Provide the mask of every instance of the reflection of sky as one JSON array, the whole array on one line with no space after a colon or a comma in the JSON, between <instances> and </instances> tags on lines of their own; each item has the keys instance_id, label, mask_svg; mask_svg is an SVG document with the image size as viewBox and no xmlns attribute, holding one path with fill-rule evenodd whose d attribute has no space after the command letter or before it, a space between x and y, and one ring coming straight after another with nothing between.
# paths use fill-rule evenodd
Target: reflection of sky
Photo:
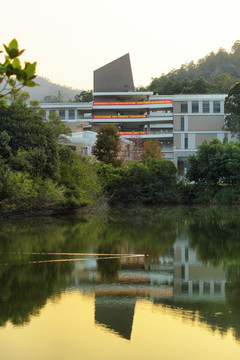
<instances>
[{"instance_id":1,"label":"reflection of sky","mask_svg":"<svg viewBox=\"0 0 240 360\"><path fill-rule=\"evenodd\" d=\"M33 359L37 360L48 359L107 359L149 359L153 360L161 358L168 359L194 359L198 360L215 358L219 360L228 359L235 360L239 359L240 345L233 340L230 332L223 337L216 332L209 331L204 324L199 324L197 318L194 323L187 319L183 320L177 315L177 311L159 306L154 306L149 302L137 301L135 308L131 341L127 341L106 328L94 325L94 296L84 295L75 292L73 293L63 293L60 299L56 301L50 299L44 309L41 310L41 316L32 318L30 325L19 328L15 328L9 324L4 329L0 329L0 339L1 359L8 360L16 359L20 360Z\"/></svg>"},{"instance_id":2,"label":"reflection of sky","mask_svg":"<svg viewBox=\"0 0 240 360\"><path fill-rule=\"evenodd\" d=\"M129 258L120 254L114 254L110 256L121 260L121 265L116 278L109 281L103 281L98 271L98 263L99 257L107 259L107 254L90 254L86 257L81 254L58 254L57 261L70 260L81 255L81 261L74 261L74 270L67 275L69 290L65 291L57 301L50 299L45 307L40 310L40 315L36 317L32 316L30 323L22 327L14 328L9 324L4 328L0 328L0 347L7 360L13 358L26 359L28 346L30 354L37 350L40 358L63 358L74 359L78 356L90 359L104 354L104 360L113 357L117 359L123 356L135 358L146 359L148 352L148 358L157 359L161 356L171 359L180 358L184 354L184 359L218 356L222 360L228 351L231 355L231 359L235 359L237 350L236 342L232 340L231 332L224 330L231 327L238 329L236 325L238 317L233 321L233 316L227 314L227 309L225 305L225 293L218 293L207 294L196 292L196 284L201 289L200 281L210 284L214 291L214 275L217 282L221 281L225 282L224 274L221 267L217 269L202 264L194 250L189 248L188 240L179 240L175 243L173 252L167 251L157 258L148 260L144 257L133 256ZM49 267L55 258L53 253L48 256ZM9 347L11 339L16 343L16 350ZM198 337L204 344L199 353ZM209 309L206 305L210 299L214 307ZM126 342L127 338L129 346L129 354L127 354ZM182 286L188 284L187 293ZM45 258L38 255L38 262ZM14 351L19 351L19 358ZM223 319L223 330L220 325ZM222 353L217 354L220 348ZM41 340L37 342L36 337Z\"/></svg>"}]
</instances>

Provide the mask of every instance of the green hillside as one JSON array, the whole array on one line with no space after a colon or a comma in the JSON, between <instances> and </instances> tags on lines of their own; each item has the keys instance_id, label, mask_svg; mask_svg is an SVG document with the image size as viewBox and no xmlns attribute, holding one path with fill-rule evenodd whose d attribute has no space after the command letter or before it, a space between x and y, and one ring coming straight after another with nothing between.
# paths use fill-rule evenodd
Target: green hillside
<instances>
[{"instance_id":1,"label":"green hillside","mask_svg":"<svg viewBox=\"0 0 240 360\"><path fill-rule=\"evenodd\" d=\"M198 93L196 94L207 93L227 93L229 89L235 82L240 81L240 40L237 40L232 47L231 52L228 52L222 48L219 49L217 53L211 52L203 58L198 60L197 63L192 62L184 64L178 69L174 69L167 74L163 74L157 78L152 78L150 85L145 88L159 94L191 94Z\"/></svg>"}]
</instances>

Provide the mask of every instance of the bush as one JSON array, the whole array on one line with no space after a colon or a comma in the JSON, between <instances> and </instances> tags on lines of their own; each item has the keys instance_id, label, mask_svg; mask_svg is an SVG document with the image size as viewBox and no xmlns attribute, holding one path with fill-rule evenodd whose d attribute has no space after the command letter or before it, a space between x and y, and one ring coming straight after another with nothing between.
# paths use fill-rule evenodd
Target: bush
<instances>
[{"instance_id":1,"label":"bush","mask_svg":"<svg viewBox=\"0 0 240 360\"><path fill-rule=\"evenodd\" d=\"M60 164L60 177L59 184L64 187L64 201L63 206L67 208L73 207L77 207L85 205L92 205L97 199L101 194L101 187L93 164L91 164L89 158L84 157L73 151L70 147L63 146L59 148Z\"/></svg>"},{"instance_id":2,"label":"bush","mask_svg":"<svg viewBox=\"0 0 240 360\"><path fill-rule=\"evenodd\" d=\"M29 174L11 170L7 170L1 178L0 183L4 186L0 187L0 209L2 213L18 212L25 211L45 211L51 209L55 209L60 206L60 205L63 200L63 190L55 183L51 180L43 180L40 178L30 178Z\"/></svg>"},{"instance_id":3,"label":"bush","mask_svg":"<svg viewBox=\"0 0 240 360\"><path fill-rule=\"evenodd\" d=\"M98 164L98 173L104 189L108 195L112 203L130 203L155 204L178 203L179 201L176 189L177 188L176 179L176 168L172 161L159 159L148 159L146 163L133 162L119 168L115 168L111 165Z\"/></svg>"}]
</instances>

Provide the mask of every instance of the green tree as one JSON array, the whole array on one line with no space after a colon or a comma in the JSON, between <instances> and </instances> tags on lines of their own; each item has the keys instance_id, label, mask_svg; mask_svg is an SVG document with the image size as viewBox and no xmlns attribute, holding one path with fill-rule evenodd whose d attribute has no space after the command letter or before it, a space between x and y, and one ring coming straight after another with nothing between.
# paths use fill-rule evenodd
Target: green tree
<instances>
[{"instance_id":1,"label":"green tree","mask_svg":"<svg viewBox=\"0 0 240 360\"><path fill-rule=\"evenodd\" d=\"M93 204L101 192L100 186L94 166L90 162L88 157L84 157L74 151L68 146L65 145L58 148L60 159L60 178L59 183L65 187L65 200L64 207L77 207L89 204Z\"/></svg>"},{"instance_id":2,"label":"green tree","mask_svg":"<svg viewBox=\"0 0 240 360\"><path fill-rule=\"evenodd\" d=\"M240 134L240 82L237 82L229 91L228 95L225 100L225 115L226 113L225 120L225 129L232 132L232 133L237 135L239 138Z\"/></svg>"},{"instance_id":3,"label":"green tree","mask_svg":"<svg viewBox=\"0 0 240 360\"><path fill-rule=\"evenodd\" d=\"M24 67L22 67L19 59L20 55L25 51L23 50L19 50L17 40L13 39L8 46L4 45L5 51L5 57L4 62L0 62L0 97L4 97L10 94L14 94L25 86L29 87L33 87L37 85L33 80L36 76L35 74L36 68L36 62L32 63L26 62ZM0 51L1 54L4 51Z\"/></svg>"},{"instance_id":4,"label":"green tree","mask_svg":"<svg viewBox=\"0 0 240 360\"><path fill-rule=\"evenodd\" d=\"M9 158L11 152L11 148L9 144L11 139L11 138L5 130L0 133L0 158L7 159Z\"/></svg>"},{"instance_id":5,"label":"green tree","mask_svg":"<svg viewBox=\"0 0 240 360\"><path fill-rule=\"evenodd\" d=\"M99 161L103 162L106 164L111 164L114 166L119 166L121 163L120 159L118 159L118 155L120 148L120 136L117 129L115 125L111 124L107 124L105 125L101 125L100 129L98 130L97 139L95 146L93 150L93 153Z\"/></svg>"},{"instance_id":6,"label":"green tree","mask_svg":"<svg viewBox=\"0 0 240 360\"><path fill-rule=\"evenodd\" d=\"M21 164L25 162L27 152L28 161L33 165L35 164L35 170L43 178L58 178L58 157L56 137L51 127L43 121L42 116L36 113L36 114L24 103L13 102L8 106L4 105L0 105L0 116L1 120L0 125L0 134L6 132L10 138L8 144L11 149L11 160L14 161L14 169L21 171ZM23 161L15 161L13 160L16 156L21 157ZM43 165L38 168L39 160ZM19 149L22 152L20 156ZM41 173L39 173L39 169L41 169ZM5 141L7 141L6 136L5 137Z\"/></svg>"},{"instance_id":7,"label":"green tree","mask_svg":"<svg viewBox=\"0 0 240 360\"><path fill-rule=\"evenodd\" d=\"M77 102L88 102L93 101L93 91L91 90L87 90L89 91L83 91L79 94L75 95L74 100L72 101Z\"/></svg>"},{"instance_id":8,"label":"green tree","mask_svg":"<svg viewBox=\"0 0 240 360\"><path fill-rule=\"evenodd\" d=\"M44 121L51 127L51 128L57 140L64 140L67 138L63 135L69 136L73 133L72 132L70 128L63 122L62 121L60 115L55 112L52 113L51 112L47 120Z\"/></svg>"},{"instance_id":9,"label":"green tree","mask_svg":"<svg viewBox=\"0 0 240 360\"><path fill-rule=\"evenodd\" d=\"M214 139L208 143L205 140L199 147L196 155L191 155L188 160L189 165L186 177L191 181L198 183L212 184L216 185L220 182L229 183L236 183L240 181L240 143L228 143L225 141L222 143L219 139Z\"/></svg>"},{"instance_id":10,"label":"green tree","mask_svg":"<svg viewBox=\"0 0 240 360\"><path fill-rule=\"evenodd\" d=\"M30 99L30 94L26 91L22 91L20 90L16 92L15 91L9 94L8 99L10 99L10 101L15 102L21 102L25 103L26 102Z\"/></svg>"},{"instance_id":11,"label":"green tree","mask_svg":"<svg viewBox=\"0 0 240 360\"><path fill-rule=\"evenodd\" d=\"M237 79L229 74L228 73L224 73L217 76L215 78L213 82L214 90L214 92L223 94L228 92L231 87L232 86L236 83Z\"/></svg>"},{"instance_id":12,"label":"green tree","mask_svg":"<svg viewBox=\"0 0 240 360\"><path fill-rule=\"evenodd\" d=\"M46 95L43 100L44 103L62 103L63 101L63 97L60 90L59 92L58 90L58 92L57 96L53 95Z\"/></svg>"}]
</instances>

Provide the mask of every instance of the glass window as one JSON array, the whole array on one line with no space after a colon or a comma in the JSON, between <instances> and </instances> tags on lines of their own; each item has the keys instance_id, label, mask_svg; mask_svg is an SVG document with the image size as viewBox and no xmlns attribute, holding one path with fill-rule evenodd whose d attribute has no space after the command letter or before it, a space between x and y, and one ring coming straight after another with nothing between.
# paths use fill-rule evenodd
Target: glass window
<instances>
[{"instance_id":1,"label":"glass window","mask_svg":"<svg viewBox=\"0 0 240 360\"><path fill-rule=\"evenodd\" d=\"M193 283L192 289L194 294L195 293L196 294L197 293L198 295L199 291L199 283Z\"/></svg>"},{"instance_id":2,"label":"glass window","mask_svg":"<svg viewBox=\"0 0 240 360\"><path fill-rule=\"evenodd\" d=\"M213 105L213 109L214 113L220 113L220 102L216 101L214 101Z\"/></svg>"},{"instance_id":3,"label":"glass window","mask_svg":"<svg viewBox=\"0 0 240 360\"><path fill-rule=\"evenodd\" d=\"M185 279L185 265L181 265L181 279Z\"/></svg>"},{"instance_id":4,"label":"glass window","mask_svg":"<svg viewBox=\"0 0 240 360\"><path fill-rule=\"evenodd\" d=\"M185 137L185 141L184 146L185 149L188 149L188 137Z\"/></svg>"},{"instance_id":5,"label":"glass window","mask_svg":"<svg viewBox=\"0 0 240 360\"><path fill-rule=\"evenodd\" d=\"M209 113L210 109L209 102L203 102L203 113Z\"/></svg>"},{"instance_id":6,"label":"glass window","mask_svg":"<svg viewBox=\"0 0 240 360\"><path fill-rule=\"evenodd\" d=\"M186 103L181 103L181 113L187 113L188 111L188 104Z\"/></svg>"},{"instance_id":7,"label":"glass window","mask_svg":"<svg viewBox=\"0 0 240 360\"><path fill-rule=\"evenodd\" d=\"M59 110L59 114L62 119L65 119L65 110Z\"/></svg>"},{"instance_id":8,"label":"glass window","mask_svg":"<svg viewBox=\"0 0 240 360\"><path fill-rule=\"evenodd\" d=\"M199 111L199 103L197 102L193 102L192 105L192 113L198 113Z\"/></svg>"},{"instance_id":9,"label":"glass window","mask_svg":"<svg viewBox=\"0 0 240 360\"><path fill-rule=\"evenodd\" d=\"M204 282L203 285L203 293L206 294L210 294L210 283L206 282Z\"/></svg>"},{"instance_id":10,"label":"glass window","mask_svg":"<svg viewBox=\"0 0 240 360\"><path fill-rule=\"evenodd\" d=\"M49 111L50 115L51 113L55 113L57 111L55 110L51 110Z\"/></svg>"},{"instance_id":11,"label":"glass window","mask_svg":"<svg viewBox=\"0 0 240 360\"><path fill-rule=\"evenodd\" d=\"M69 119L75 119L75 110L73 109L69 109Z\"/></svg>"},{"instance_id":12,"label":"glass window","mask_svg":"<svg viewBox=\"0 0 240 360\"><path fill-rule=\"evenodd\" d=\"M189 289L188 284L187 282L182 282L182 293L183 293L187 294L188 292L188 287Z\"/></svg>"},{"instance_id":13,"label":"glass window","mask_svg":"<svg viewBox=\"0 0 240 360\"><path fill-rule=\"evenodd\" d=\"M184 131L184 117L181 117L181 131Z\"/></svg>"},{"instance_id":14,"label":"glass window","mask_svg":"<svg viewBox=\"0 0 240 360\"><path fill-rule=\"evenodd\" d=\"M221 283L214 283L214 293L219 293L217 294L221 293Z\"/></svg>"}]
</instances>

